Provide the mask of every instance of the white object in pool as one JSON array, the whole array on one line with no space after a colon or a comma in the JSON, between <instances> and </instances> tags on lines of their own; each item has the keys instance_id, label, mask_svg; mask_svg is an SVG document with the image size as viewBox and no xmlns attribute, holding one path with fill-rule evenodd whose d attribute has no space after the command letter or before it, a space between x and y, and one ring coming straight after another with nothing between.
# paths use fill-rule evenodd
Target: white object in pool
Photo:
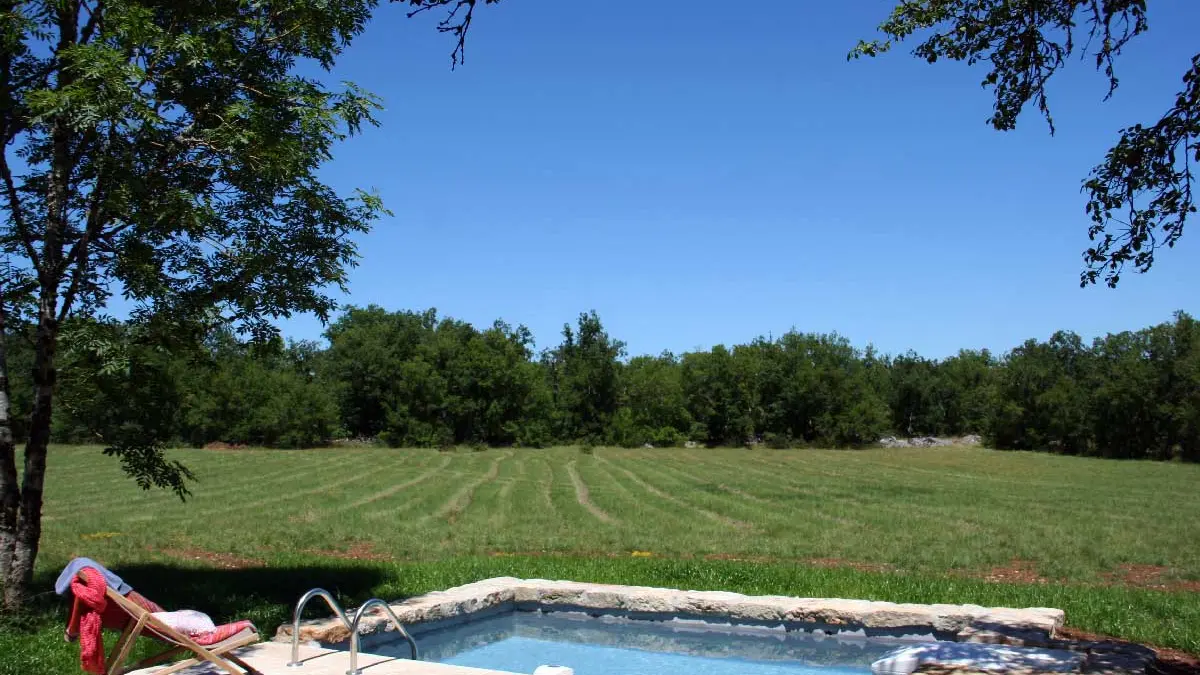
<instances>
[{"instance_id":1,"label":"white object in pool","mask_svg":"<svg viewBox=\"0 0 1200 675\"><path fill-rule=\"evenodd\" d=\"M970 666L973 672L993 672L1000 673L1025 670L1033 670L1041 672L1078 672L1082 663L1082 654L1063 650L1019 648L991 644L975 643L935 642L898 649L889 653L871 665L873 675L910 675L921 666L933 664L955 667Z\"/></svg>"},{"instance_id":2,"label":"white object in pool","mask_svg":"<svg viewBox=\"0 0 1200 675\"><path fill-rule=\"evenodd\" d=\"M574 675L574 672L572 668L564 666L550 665L539 665L534 671L533 675Z\"/></svg>"}]
</instances>

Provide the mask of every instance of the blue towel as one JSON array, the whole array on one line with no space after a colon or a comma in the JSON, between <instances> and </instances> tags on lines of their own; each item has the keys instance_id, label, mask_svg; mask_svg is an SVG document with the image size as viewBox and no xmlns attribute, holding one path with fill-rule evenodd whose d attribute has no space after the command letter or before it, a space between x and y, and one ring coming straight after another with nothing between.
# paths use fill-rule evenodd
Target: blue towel
<instances>
[{"instance_id":1,"label":"blue towel","mask_svg":"<svg viewBox=\"0 0 1200 675\"><path fill-rule=\"evenodd\" d=\"M72 560L59 576L55 584L55 590L58 595L64 595L70 588L70 582L82 568L91 567L100 571L104 576L108 586L122 595L126 595L133 589L118 576L108 570L100 564L86 557L80 557Z\"/></svg>"}]
</instances>

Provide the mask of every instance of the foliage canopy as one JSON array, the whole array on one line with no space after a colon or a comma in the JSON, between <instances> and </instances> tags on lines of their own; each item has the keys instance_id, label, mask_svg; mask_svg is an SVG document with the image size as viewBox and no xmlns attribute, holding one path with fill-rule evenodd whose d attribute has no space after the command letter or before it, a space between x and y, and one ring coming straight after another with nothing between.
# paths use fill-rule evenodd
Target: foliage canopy
<instances>
[{"instance_id":1,"label":"foliage canopy","mask_svg":"<svg viewBox=\"0 0 1200 675\"><path fill-rule=\"evenodd\" d=\"M350 309L329 326L327 347L312 343L245 343L223 330L195 349L156 350L132 327L108 323L70 328L123 336L122 352L138 357L133 371L157 375L112 388L99 362L73 363L60 391L66 405L55 419L54 436L62 441L91 442L90 425L114 406L113 390L139 403L155 399L157 415L123 417L127 433L158 434L195 447L212 442L289 448L321 445L343 437L392 446L448 447L455 445L540 447L556 443L667 447L690 443L714 446L826 447L871 445L884 436L982 435L993 447L1112 457L1200 461L1200 324L1186 314L1150 328L1105 336L1090 342L1063 330L1042 341L1031 339L1002 355L965 349L948 358L930 359L911 352L890 356L854 346L843 336L792 331L776 338L683 353L626 358L623 344L609 334L594 311L581 314L576 325L565 327L560 343L535 354L529 329L498 321L483 330L431 310L392 312L369 306ZM13 351L14 359L29 361L28 347ZM27 412L28 400L16 402L18 414Z\"/></svg>"},{"instance_id":2,"label":"foliage canopy","mask_svg":"<svg viewBox=\"0 0 1200 675\"><path fill-rule=\"evenodd\" d=\"M1026 105L1033 103L1055 132L1047 91L1048 83L1075 53L1092 58L1109 83L1105 99L1116 94L1119 84L1117 62L1125 46L1148 31L1147 0L917 0L901 2L878 28L885 38L860 42L850 53L850 58L881 55L898 42L917 39L914 55L931 63L944 59L983 65L987 71L981 84L995 93L994 109L988 122L999 131L1012 130ZM1158 121L1123 128L1117 142L1083 182L1092 246L1085 251L1081 285L1093 284L1102 279L1115 288L1127 264L1139 273L1150 270L1161 247L1173 247L1182 236L1187 219L1195 212L1193 163L1200 162L1200 52L1184 71L1181 88Z\"/></svg>"},{"instance_id":3,"label":"foliage canopy","mask_svg":"<svg viewBox=\"0 0 1200 675\"><path fill-rule=\"evenodd\" d=\"M365 231L383 209L378 197L364 192L341 196L316 175L338 141L372 123L378 100L349 83L335 91L296 70L303 63L326 69L365 26L376 0L326 2L113 0L14 0L0 4L0 246L0 332L17 337L27 327L33 343L31 397L23 478L18 485L9 401L0 401L0 570L8 608L21 604L37 552L46 452L54 411L60 357L82 367L97 396L83 401L91 429L139 482L185 492L185 469L163 458L161 432L168 426L150 404L171 402L171 377L159 370L162 350L193 342L220 325L266 340L276 332L270 320L301 310L326 318L336 305L326 290L345 284L345 269L356 260L352 235ZM93 316L115 294L132 306L132 325L81 324L64 331L72 319ZM150 381L163 385L157 392L142 386Z\"/></svg>"}]
</instances>

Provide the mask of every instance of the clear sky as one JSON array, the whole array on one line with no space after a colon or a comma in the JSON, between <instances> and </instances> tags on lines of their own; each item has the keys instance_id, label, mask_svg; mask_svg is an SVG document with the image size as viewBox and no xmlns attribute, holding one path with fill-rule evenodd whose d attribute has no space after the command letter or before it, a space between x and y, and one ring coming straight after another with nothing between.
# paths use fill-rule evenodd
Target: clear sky
<instances>
[{"instance_id":1,"label":"clear sky","mask_svg":"<svg viewBox=\"0 0 1200 675\"><path fill-rule=\"evenodd\" d=\"M674 0L616 3L599 0L507 0L477 12L464 67L449 68L450 37L436 34L433 18L406 20L401 5L387 5L327 78L354 81L384 98L382 125L340 146L323 176L340 189L375 188L394 214L361 239L362 264L352 272L348 303L403 309L429 308L486 327L497 317L531 327L541 347L557 343L562 324L593 308L632 354L690 350L788 330L833 331L893 353L911 348L935 358L964 347L1002 349L1067 328L1088 337L1167 321L1177 308L1200 314L1200 230L1191 232L1146 275L1127 274L1118 289L1077 287L1088 224L1079 184L1126 124L1155 121L1170 104L1196 46L1200 2L1152 2L1149 33L1132 44L1118 65L1123 84L1114 99L1104 104L1105 83L1088 61L1072 61L1049 90L1059 133L1052 138L1034 110L1014 132L998 133L985 124L992 98L978 85L984 71L946 62L928 66L901 49L880 59L847 62L845 53L887 15L887 0L833 2ZM283 323L288 337L318 338L323 329L314 318L298 317Z\"/></svg>"}]
</instances>

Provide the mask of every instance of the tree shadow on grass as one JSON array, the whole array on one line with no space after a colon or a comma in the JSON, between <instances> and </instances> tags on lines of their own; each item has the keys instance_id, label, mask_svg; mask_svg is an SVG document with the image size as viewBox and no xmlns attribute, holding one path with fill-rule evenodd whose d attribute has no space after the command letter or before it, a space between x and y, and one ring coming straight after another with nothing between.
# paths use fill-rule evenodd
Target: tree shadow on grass
<instances>
[{"instance_id":1,"label":"tree shadow on grass","mask_svg":"<svg viewBox=\"0 0 1200 675\"><path fill-rule=\"evenodd\" d=\"M218 623L241 619L251 619L265 636L271 636L280 624L290 621L295 603L304 592L315 587L324 588L332 593L344 607L351 606L373 595L389 577L386 569L349 564L320 564L272 567L204 568L154 562L125 565L112 570L140 593L168 610L195 609L207 613ZM45 613L59 615L64 622L71 603L69 595L60 597L50 593L37 596L31 608L46 621ZM331 612L322 601L314 601L305 613L306 618L330 616ZM39 574L35 582L41 588L52 587L57 574Z\"/></svg>"}]
</instances>

